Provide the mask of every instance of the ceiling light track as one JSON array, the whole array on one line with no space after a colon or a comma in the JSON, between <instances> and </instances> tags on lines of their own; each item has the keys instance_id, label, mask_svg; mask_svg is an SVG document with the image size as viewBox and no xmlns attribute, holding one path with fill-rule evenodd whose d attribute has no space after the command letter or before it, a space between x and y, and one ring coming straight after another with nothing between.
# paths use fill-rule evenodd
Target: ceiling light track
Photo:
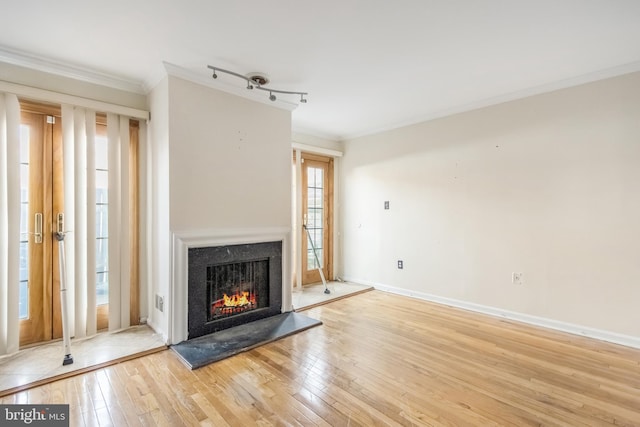
<instances>
[{"instance_id":1,"label":"ceiling light track","mask_svg":"<svg viewBox=\"0 0 640 427\"><path fill-rule=\"evenodd\" d=\"M277 100L275 93L289 95L300 95L300 103L307 103L307 99L304 97L309 94L306 92L288 91L275 89L262 86L269 83L269 79L258 73L253 73L247 76L242 75L238 73L209 65L207 67L213 71L212 78L217 80L217 72L225 73L239 78L245 80L247 84L246 89L250 90L255 89L269 92L269 98L272 102Z\"/></svg>"}]
</instances>

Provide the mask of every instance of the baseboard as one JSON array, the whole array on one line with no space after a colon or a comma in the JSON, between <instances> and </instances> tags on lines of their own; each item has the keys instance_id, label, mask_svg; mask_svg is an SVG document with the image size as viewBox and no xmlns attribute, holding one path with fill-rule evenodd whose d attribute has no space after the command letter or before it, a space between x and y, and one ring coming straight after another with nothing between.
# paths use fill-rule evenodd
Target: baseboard
<instances>
[{"instance_id":1,"label":"baseboard","mask_svg":"<svg viewBox=\"0 0 640 427\"><path fill-rule=\"evenodd\" d=\"M368 281L358 280L357 278L345 277L344 280L372 286L378 290L437 303L463 309L512 320L546 328L617 344L638 349L640 349L640 337L635 337L564 322L555 320L478 304L430 294L395 287Z\"/></svg>"},{"instance_id":2,"label":"baseboard","mask_svg":"<svg viewBox=\"0 0 640 427\"><path fill-rule=\"evenodd\" d=\"M162 335L163 343L164 341L165 345L170 345L169 340L167 334L162 331L155 322L154 322L149 318L147 318L146 325L150 327L153 331Z\"/></svg>"}]
</instances>

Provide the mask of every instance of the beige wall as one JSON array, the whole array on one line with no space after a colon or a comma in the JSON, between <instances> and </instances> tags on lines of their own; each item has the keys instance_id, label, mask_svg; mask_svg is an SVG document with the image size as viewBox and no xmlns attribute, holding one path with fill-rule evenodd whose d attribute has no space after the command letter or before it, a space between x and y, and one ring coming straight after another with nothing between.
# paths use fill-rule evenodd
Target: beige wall
<instances>
[{"instance_id":1,"label":"beige wall","mask_svg":"<svg viewBox=\"0 0 640 427\"><path fill-rule=\"evenodd\" d=\"M169 185L170 181L169 160L169 78L165 77L149 94L149 100L151 116L149 123L149 144L150 148L148 156L149 196L148 205L152 208L147 212L148 218L141 220L143 226L151 229L149 240L151 257L147 265L141 265L141 269L146 267L148 280L147 286L148 294L142 297L148 300L148 322L157 332L163 332L166 336L169 329L167 313L159 311L155 306L155 296L159 295L165 297L170 294L171 257L170 251L171 245L169 221L170 203Z\"/></svg>"},{"instance_id":2,"label":"beige wall","mask_svg":"<svg viewBox=\"0 0 640 427\"><path fill-rule=\"evenodd\" d=\"M440 297L640 338L640 99L640 73L628 75L520 100L345 142L342 175L343 273L346 278L387 286L403 293ZM523 272L525 285L512 285L511 272ZM396 261L404 260L404 270L397 270ZM383 210L384 200L390 201L390 210Z\"/></svg>"},{"instance_id":3,"label":"beige wall","mask_svg":"<svg viewBox=\"0 0 640 427\"><path fill-rule=\"evenodd\" d=\"M278 227L289 231L291 226L291 115L290 111L259 103L169 75L150 94L151 117L150 126L152 153L151 157L152 195L153 248L150 290L150 309L149 323L174 344L186 338L186 312L182 306L187 303L186 284L175 274L177 253L172 253L175 236L189 234L205 236L230 230L248 230ZM155 294L164 298L164 311L160 312L155 306ZM290 265L289 253L283 253L284 265ZM182 309L185 317L177 314Z\"/></svg>"},{"instance_id":4,"label":"beige wall","mask_svg":"<svg viewBox=\"0 0 640 427\"><path fill-rule=\"evenodd\" d=\"M171 199L170 210L172 231L183 231L213 228L238 227L290 226L291 199L290 195L291 175L291 115L289 111L269 106L170 76L169 86L170 90L170 185Z\"/></svg>"}]
</instances>

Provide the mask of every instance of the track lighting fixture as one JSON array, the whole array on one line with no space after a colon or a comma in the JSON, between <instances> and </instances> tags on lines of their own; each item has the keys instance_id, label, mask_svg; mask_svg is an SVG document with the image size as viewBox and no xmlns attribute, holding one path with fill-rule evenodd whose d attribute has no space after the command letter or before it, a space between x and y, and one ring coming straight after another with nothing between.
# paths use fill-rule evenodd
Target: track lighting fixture
<instances>
[{"instance_id":1,"label":"track lighting fixture","mask_svg":"<svg viewBox=\"0 0 640 427\"><path fill-rule=\"evenodd\" d=\"M217 72L222 72L245 80L247 83L246 89L250 90L255 89L269 92L269 100L274 101L277 99L275 93L281 94L300 95L300 103L307 103L307 99L305 97L309 93L305 92L287 91L261 87L269 83L269 79L258 73L253 73L247 76L244 76L235 72L208 65L208 68L213 71L212 78L217 79Z\"/></svg>"}]
</instances>

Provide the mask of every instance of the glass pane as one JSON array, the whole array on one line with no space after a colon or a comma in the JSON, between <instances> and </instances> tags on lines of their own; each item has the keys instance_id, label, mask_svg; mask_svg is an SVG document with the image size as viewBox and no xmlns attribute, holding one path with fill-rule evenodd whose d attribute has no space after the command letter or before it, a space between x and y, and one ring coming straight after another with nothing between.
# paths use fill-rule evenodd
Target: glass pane
<instances>
[{"instance_id":1,"label":"glass pane","mask_svg":"<svg viewBox=\"0 0 640 427\"><path fill-rule=\"evenodd\" d=\"M307 224L308 228L312 229L316 227L317 227L316 212L314 209L309 209L308 214L307 220Z\"/></svg>"},{"instance_id":2,"label":"glass pane","mask_svg":"<svg viewBox=\"0 0 640 427\"><path fill-rule=\"evenodd\" d=\"M314 172L315 168L309 167L307 169L307 178L308 182L307 185L309 188L314 187L315 187L315 174Z\"/></svg>"},{"instance_id":3,"label":"glass pane","mask_svg":"<svg viewBox=\"0 0 640 427\"><path fill-rule=\"evenodd\" d=\"M108 170L108 141L106 136L97 136L95 141L96 183L96 271L97 278L96 289L96 300L98 306L108 304L109 298L108 267L108 191L109 185L108 181L109 177Z\"/></svg>"},{"instance_id":4,"label":"glass pane","mask_svg":"<svg viewBox=\"0 0 640 427\"><path fill-rule=\"evenodd\" d=\"M96 271L99 273L108 271L108 239L104 238L95 240L97 244L96 247Z\"/></svg>"},{"instance_id":5,"label":"glass pane","mask_svg":"<svg viewBox=\"0 0 640 427\"><path fill-rule=\"evenodd\" d=\"M311 229L315 228L315 222L316 224L315 217L315 211L312 209L308 209L307 214L307 228Z\"/></svg>"},{"instance_id":6,"label":"glass pane","mask_svg":"<svg viewBox=\"0 0 640 427\"><path fill-rule=\"evenodd\" d=\"M106 171L108 168L108 145L107 138L103 136L97 136L96 139L95 149L95 153L96 169L98 170L102 170Z\"/></svg>"},{"instance_id":7,"label":"glass pane","mask_svg":"<svg viewBox=\"0 0 640 427\"><path fill-rule=\"evenodd\" d=\"M19 252L19 318L24 319L28 318L29 307L28 300L28 243L24 241L20 243Z\"/></svg>"},{"instance_id":8,"label":"glass pane","mask_svg":"<svg viewBox=\"0 0 640 427\"><path fill-rule=\"evenodd\" d=\"M308 255L307 262L308 270L312 270L320 268L319 267L319 266L318 262L317 262L312 250L308 250ZM321 251L317 251L318 260L322 263L322 253Z\"/></svg>"},{"instance_id":9,"label":"glass pane","mask_svg":"<svg viewBox=\"0 0 640 427\"><path fill-rule=\"evenodd\" d=\"M20 239L22 241L28 241L28 203L21 203L20 208L20 234L21 232Z\"/></svg>"},{"instance_id":10,"label":"glass pane","mask_svg":"<svg viewBox=\"0 0 640 427\"><path fill-rule=\"evenodd\" d=\"M101 305L108 304L109 300L108 291L109 286L108 283L108 272L97 272L96 290L96 294L97 306Z\"/></svg>"},{"instance_id":11,"label":"glass pane","mask_svg":"<svg viewBox=\"0 0 640 427\"><path fill-rule=\"evenodd\" d=\"M308 270L318 269L323 264L323 230L324 220L323 216L324 188L324 169L320 168L308 167L307 172L308 181L307 184L307 222L312 243L317 253L314 255L311 243L308 245L307 262ZM320 263L316 262L316 254Z\"/></svg>"},{"instance_id":12,"label":"glass pane","mask_svg":"<svg viewBox=\"0 0 640 427\"><path fill-rule=\"evenodd\" d=\"M28 242L24 241L20 243L19 250L19 280L27 282L28 278Z\"/></svg>"},{"instance_id":13,"label":"glass pane","mask_svg":"<svg viewBox=\"0 0 640 427\"><path fill-rule=\"evenodd\" d=\"M20 199L22 203L28 202L29 194L29 167L28 163L24 163L20 165Z\"/></svg>"},{"instance_id":14,"label":"glass pane","mask_svg":"<svg viewBox=\"0 0 640 427\"><path fill-rule=\"evenodd\" d=\"M312 250L310 249L309 248L307 258L307 262L308 270L313 270L318 268L318 266L315 260L315 257Z\"/></svg>"},{"instance_id":15,"label":"glass pane","mask_svg":"<svg viewBox=\"0 0 640 427\"><path fill-rule=\"evenodd\" d=\"M103 204L108 203L108 171L98 170L97 169L95 179L96 177L96 203Z\"/></svg>"},{"instance_id":16,"label":"glass pane","mask_svg":"<svg viewBox=\"0 0 640 427\"><path fill-rule=\"evenodd\" d=\"M323 246L323 241L322 237L323 235L323 230L321 229L314 229L316 230L312 230L311 234L313 239L313 243L315 247L318 252L318 256L320 257L320 253Z\"/></svg>"},{"instance_id":17,"label":"glass pane","mask_svg":"<svg viewBox=\"0 0 640 427\"><path fill-rule=\"evenodd\" d=\"M323 200L324 194L323 189L317 189L316 192L316 207L321 208L323 205Z\"/></svg>"},{"instance_id":18,"label":"glass pane","mask_svg":"<svg viewBox=\"0 0 640 427\"><path fill-rule=\"evenodd\" d=\"M28 318L28 282L24 281L19 282L19 319L23 320Z\"/></svg>"},{"instance_id":19,"label":"glass pane","mask_svg":"<svg viewBox=\"0 0 640 427\"><path fill-rule=\"evenodd\" d=\"M28 164L29 160L29 143L30 137L29 139L30 130L27 125L20 125L20 164Z\"/></svg>"},{"instance_id":20,"label":"glass pane","mask_svg":"<svg viewBox=\"0 0 640 427\"><path fill-rule=\"evenodd\" d=\"M96 238L108 238L108 205L96 204Z\"/></svg>"},{"instance_id":21,"label":"glass pane","mask_svg":"<svg viewBox=\"0 0 640 427\"><path fill-rule=\"evenodd\" d=\"M20 227L19 262L19 319L27 319L29 314L28 285L28 272L29 262L28 258L29 222L29 173L30 131L29 127L21 124L20 129L20 198Z\"/></svg>"}]
</instances>

